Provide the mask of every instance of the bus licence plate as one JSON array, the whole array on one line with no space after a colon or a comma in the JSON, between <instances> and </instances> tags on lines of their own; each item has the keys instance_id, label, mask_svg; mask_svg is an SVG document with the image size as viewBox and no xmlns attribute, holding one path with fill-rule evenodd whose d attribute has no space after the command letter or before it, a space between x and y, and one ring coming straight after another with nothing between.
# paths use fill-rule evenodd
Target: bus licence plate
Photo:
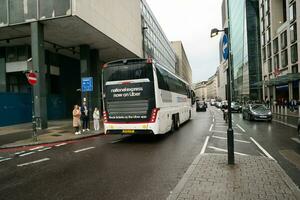
<instances>
[{"instance_id":1,"label":"bus licence plate","mask_svg":"<svg viewBox=\"0 0 300 200\"><path fill-rule=\"evenodd\" d=\"M133 130L122 130L122 133L125 134L132 134L136 132Z\"/></svg>"}]
</instances>

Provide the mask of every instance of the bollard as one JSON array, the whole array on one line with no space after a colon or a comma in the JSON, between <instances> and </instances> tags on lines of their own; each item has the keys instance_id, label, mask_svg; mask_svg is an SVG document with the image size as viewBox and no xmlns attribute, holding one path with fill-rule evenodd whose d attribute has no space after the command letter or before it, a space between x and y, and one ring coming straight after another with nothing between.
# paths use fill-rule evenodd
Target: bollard
<instances>
[{"instance_id":1,"label":"bollard","mask_svg":"<svg viewBox=\"0 0 300 200\"><path fill-rule=\"evenodd\" d=\"M280 114L283 115L284 115L284 106L281 106L281 110Z\"/></svg>"},{"instance_id":2,"label":"bollard","mask_svg":"<svg viewBox=\"0 0 300 200\"><path fill-rule=\"evenodd\" d=\"M285 106L284 109L284 115L287 115L287 106Z\"/></svg>"}]
</instances>

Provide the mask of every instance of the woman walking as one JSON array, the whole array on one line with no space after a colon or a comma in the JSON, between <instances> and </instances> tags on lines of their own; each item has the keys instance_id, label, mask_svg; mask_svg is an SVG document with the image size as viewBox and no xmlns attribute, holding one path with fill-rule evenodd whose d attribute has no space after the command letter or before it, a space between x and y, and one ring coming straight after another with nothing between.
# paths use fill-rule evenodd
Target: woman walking
<instances>
[{"instance_id":1,"label":"woman walking","mask_svg":"<svg viewBox=\"0 0 300 200\"><path fill-rule=\"evenodd\" d=\"M80 134L80 130L79 129L80 125L80 121L81 113L80 109L78 105L75 105L73 111L72 110L73 118L73 126L75 130L75 135L76 135Z\"/></svg>"}]
</instances>

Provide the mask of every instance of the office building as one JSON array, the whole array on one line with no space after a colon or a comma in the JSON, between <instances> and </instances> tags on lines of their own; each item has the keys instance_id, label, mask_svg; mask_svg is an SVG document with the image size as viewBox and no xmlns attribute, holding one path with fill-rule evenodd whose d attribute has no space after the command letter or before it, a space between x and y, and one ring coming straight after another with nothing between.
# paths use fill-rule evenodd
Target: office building
<instances>
[{"instance_id":1,"label":"office building","mask_svg":"<svg viewBox=\"0 0 300 200\"><path fill-rule=\"evenodd\" d=\"M296 0L260 0L259 3L260 9L261 41L261 46L263 69L262 67L263 76L262 74L263 82L262 81L264 98L273 101L275 100L279 103L293 99L299 100L299 82L300 78L299 69L299 47L298 43L299 39L298 34L300 32L298 23L300 19L300 2Z\"/></svg>"}]
</instances>

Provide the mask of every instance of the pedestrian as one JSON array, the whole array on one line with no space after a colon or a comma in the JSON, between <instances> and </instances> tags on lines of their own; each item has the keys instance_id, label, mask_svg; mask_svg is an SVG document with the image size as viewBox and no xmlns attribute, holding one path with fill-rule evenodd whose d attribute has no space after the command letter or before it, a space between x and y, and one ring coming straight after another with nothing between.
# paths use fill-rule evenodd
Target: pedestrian
<instances>
[{"instance_id":1,"label":"pedestrian","mask_svg":"<svg viewBox=\"0 0 300 200\"><path fill-rule=\"evenodd\" d=\"M80 125L80 121L81 113L80 109L78 105L74 105L74 108L72 112L73 118L73 126L75 131L75 135L76 135L80 134L80 130L79 129Z\"/></svg>"},{"instance_id":2,"label":"pedestrian","mask_svg":"<svg viewBox=\"0 0 300 200\"><path fill-rule=\"evenodd\" d=\"M100 114L98 109L96 106L93 113L94 126L94 130L97 131L99 131L99 127L100 129L99 124Z\"/></svg>"},{"instance_id":3,"label":"pedestrian","mask_svg":"<svg viewBox=\"0 0 300 200\"><path fill-rule=\"evenodd\" d=\"M83 132L88 131L89 131L89 109L86 102L83 102L83 104L81 108L81 116L83 124L82 125Z\"/></svg>"}]
</instances>

